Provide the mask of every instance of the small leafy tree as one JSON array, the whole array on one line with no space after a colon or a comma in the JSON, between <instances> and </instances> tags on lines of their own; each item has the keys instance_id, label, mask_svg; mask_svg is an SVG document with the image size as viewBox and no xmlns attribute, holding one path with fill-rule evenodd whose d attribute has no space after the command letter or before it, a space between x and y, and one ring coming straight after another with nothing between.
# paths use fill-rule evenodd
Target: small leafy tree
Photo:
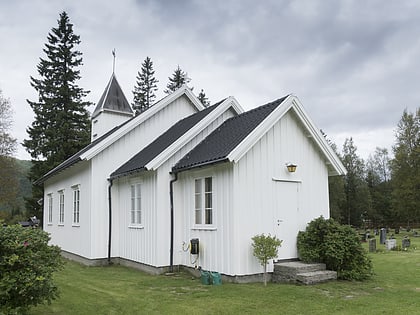
<instances>
[{"instance_id":1,"label":"small leafy tree","mask_svg":"<svg viewBox=\"0 0 420 315\"><path fill-rule=\"evenodd\" d=\"M269 260L274 258L278 256L278 247L281 247L282 240L280 240L275 236L260 234L252 237L253 254L259 261L264 268L264 285L267 286L267 264Z\"/></svg>"},{"instance_id":2,"label":"small leafy tree","mask_svg":"<svg viewBox=\"0 0 420 315\"><path fill-rule=\"evenodd\" d=\"M300 259L305 262L318 262L326 264L327 269L337 271L338 278L350 280L363 280L369 278L373 273L372 264L361 244L358 235L354 229L347 225L341 225L333 219L326 219L321 216L309 223L305 231L300 231L298 235L297 243Z\"/></svg>"},{"instance_id":3,"label":"small leafy tree","mask_svg":"<svg viewBox=\"0 0 420 315\"><path fill-rule=\"evenodd\" d=\"M63 267L63 260L60 254L60 248L57 246L48 245L49 235L40 229L30 228L24 228L18 225L12 226L0 227L0 314L21 314L26 312L30 306L34 306L45 302L49 303L58 297L58 289L53 282L53 273Z\"/></svg>"}]
</instances>

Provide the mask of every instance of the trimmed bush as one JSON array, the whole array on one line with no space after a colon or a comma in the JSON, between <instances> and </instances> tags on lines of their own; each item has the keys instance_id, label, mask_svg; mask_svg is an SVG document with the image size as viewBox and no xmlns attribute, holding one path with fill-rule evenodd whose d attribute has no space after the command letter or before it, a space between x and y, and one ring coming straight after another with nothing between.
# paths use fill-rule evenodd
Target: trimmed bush
<instances>
[{"instance_id":1,"label":"trimmed bush","mask_svg":"<svg viewBox=\"0 0 420 315\"><path fill-rule=\"evenodd\" d=\"M309 223L305 231L300 231L298 235L297 245L300 259L305 262L320 262L326 264L327 269L337 271L338 279L355 280L363 280L373 276L373 271L372 262L360 243L358 234L349 225L341 225L333 219L324 219L322 216Z\"/></svg>"},{"instance_id":2,"label":"trimmed bush","mask_svg":"<svg viewBox=\"0 0 420 315\"><path fill-rule=\"evenodd\" d=\"M278 256L278 247L280 247L282 243L282 240L280 240L275 236L261 234L256 236L252 237L253 255L258 259L260 263L264 268L264 285L267 285L267 264L269 260L274 258Z\"/></svg>"},{"instance_id":3,"label":"trimmed bush","mask_svg":"<svg viewBox=\"0 0 420 315\"><path fill-rule=\"evenodd\" d=\"M50 239L48 234L40 229L30 228L24 228L19 225L0 227L0 314L19 314L27 312L30 306L34 306L45 302L49 303L58 297L58 289L53 282L53 273L63 267L64 262L60 254L60 247L47 245Z\"/></svg>"}]
</instances>

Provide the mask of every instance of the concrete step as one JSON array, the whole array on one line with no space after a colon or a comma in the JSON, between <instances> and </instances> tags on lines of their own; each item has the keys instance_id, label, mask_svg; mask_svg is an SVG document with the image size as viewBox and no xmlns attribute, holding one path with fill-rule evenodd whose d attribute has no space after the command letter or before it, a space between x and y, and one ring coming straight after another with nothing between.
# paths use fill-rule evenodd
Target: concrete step
<instances>
[{"instance_id":1,"label":"concrete step","mask_svg":"<svg viewBox=\"0 0 420 315\"><path fill-rule=\"evenodd\" d=\"M308 285L324 282L334 280L338 279L337 278L337 272L328 270L322 270L324 271L320 271L308 272L296 274L296 282Z\"/></svg>"},{"instance_id":2,"label":"concrete step","mask_svg":"<svg viewBox=\"0 0 420 315\"><path fill-rule=\"evenodd\" d=\"M299 261L292 261L290 262L285 262L275 263L272 278L272 282L278 282L310 284L332 280L337 279L337 273L333 271L326 270L326 265L322 263L314 263L310 264Z\"/></svg>"},{"instance_id":3,"label":"concrete step","mask_svg":"<svg viewBox=\"0 0 420 315\"><path fill-rule=\"evenodd\" d=\"M322 263L305 263L298 261L294 261L290 262L274 263L274 272L281 273L286 273L284 272L290 273L290 272L294 274L301 273L317 271L326 270L326 265Z\"/></svg>"}]
</instances>

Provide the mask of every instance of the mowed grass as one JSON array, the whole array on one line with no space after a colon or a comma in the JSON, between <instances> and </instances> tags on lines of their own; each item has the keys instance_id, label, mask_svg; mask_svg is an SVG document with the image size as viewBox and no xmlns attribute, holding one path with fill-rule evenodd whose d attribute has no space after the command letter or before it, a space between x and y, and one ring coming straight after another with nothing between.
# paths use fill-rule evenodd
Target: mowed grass
<instances>
[{"instance_id":1,"label":"mowed grass","mask_svg":"<svg viewBox=\"0 0 420 315\"><path fill-rule=\"evenodd\" d=\"M99 267L85 267L73 262L67 262L65 269L56 275L56 281L61 291L61 297L50 305L42 305L30 310L30 314L182 314L420 314L420 238L411 237L411 248L407 251L386 251L384 245L377 244L379 252L370 254L374 264L375 276L370 280L362 282L339 281L309 286L269 283L266 288L262 283L244 284L224 283L220 286L210 286L202 285L199 279L195 279L185 273L168 276L164 275L154 276L121 266ZM398 244L401 244L401 237L405 234L399 234Z\"/></svg>"}]
</instances>

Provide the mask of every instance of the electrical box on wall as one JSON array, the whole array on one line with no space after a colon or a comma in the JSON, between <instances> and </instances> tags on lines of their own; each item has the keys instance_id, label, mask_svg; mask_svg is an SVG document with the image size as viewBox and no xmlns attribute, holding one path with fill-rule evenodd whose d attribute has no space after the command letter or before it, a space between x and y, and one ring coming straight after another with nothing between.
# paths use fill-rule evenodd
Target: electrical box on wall
<instances>
[{"instance_id":1,"label":"electrical box on wall","mask_svg":"<svg viewBox=\"0 0 420 315\"><path fill-rule=\"evenodd\" d=\"M190 240L190 254L197 255L199 254L199 239L197 238L195 238Z\"/></svg>"}]
</instances>

